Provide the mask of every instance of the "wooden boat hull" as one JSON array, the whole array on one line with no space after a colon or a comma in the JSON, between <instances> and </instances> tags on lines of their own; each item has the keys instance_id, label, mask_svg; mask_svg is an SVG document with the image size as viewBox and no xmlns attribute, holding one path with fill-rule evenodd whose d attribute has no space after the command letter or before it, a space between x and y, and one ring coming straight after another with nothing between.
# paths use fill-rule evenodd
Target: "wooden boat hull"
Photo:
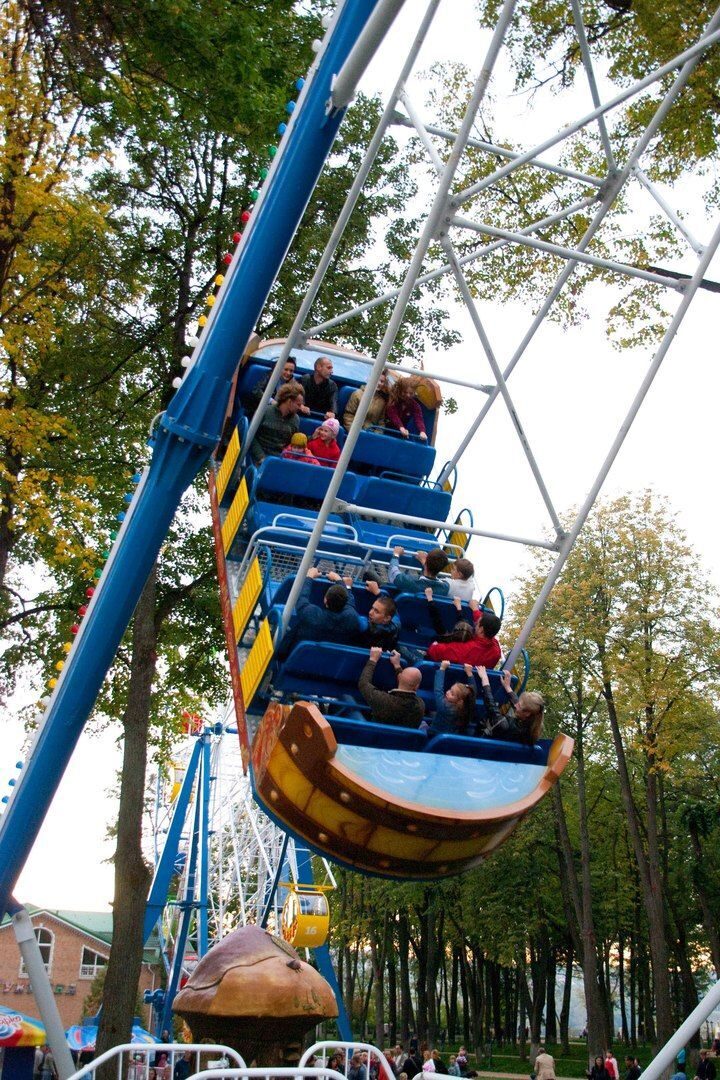
<instances>
[{"instance_id":1,"label":"wooden boat hull","mask_svg":"<svg viewBox=\"0 0 720 1080\"><path fill-rule=\"evenodd\" d=\"M252 772L256 797L275 820L320 853L356 870L396 879L423 880L451 876L475 866L496 849L557 780L570 759L574 740L559 734L552 743L546 763L522 765L465 757L385 751L376 748L338 745L331 726L313 703L299 702L291 706L273 703L267 708L252 744Z\"/></svg>"}]
</instances>

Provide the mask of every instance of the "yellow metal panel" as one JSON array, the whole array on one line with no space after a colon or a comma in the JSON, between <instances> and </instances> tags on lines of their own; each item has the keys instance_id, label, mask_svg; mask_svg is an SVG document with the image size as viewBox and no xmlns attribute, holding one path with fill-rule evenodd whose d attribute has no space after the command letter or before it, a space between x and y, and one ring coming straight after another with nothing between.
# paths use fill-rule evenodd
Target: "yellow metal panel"
<instances>
[{"instance_id":1,"label":"yellow metal panel","mask_svg":"<svg viewBox=\"0 0 720 1080\"><path fill-rule=\"evenodd\" d=\"M218 502L221 502L228 485L234 467L238 459L240 452L240 443L238 429L236 428L232 435L227 448L221 465L216 477L216 487Z\"/></svg>"},{"instance_id":2,"label":"yellow metal panel","mask_svg":"<svg viewBox=\"0 0 720 1080\"><path fill-rule=\"evenodd\" d=\"M240 676L244 706L248 707L258 688L264 674L273 655L274 649L268 619L265 619L259 629L257 637L248 656Z\"/></svg>"},{"instance_id":3,"label":"yellow metal panel","mask_svg":"<svg viewBox=\"0 0 720 1080\"><path fill-rule=\"evenodd\" d=\"M294 759L289 755L279 739L273 748L272 754L268 766L268 774L274 785L293 806L304 809L314 790L314 784L299 769Z\"/></svg>"},{"instance_id":4,"label":"yellow metal panel","mask_svg":"<svg viewBox=\"0 0 720 1080\"><path fill-rule=\"evenodd\" d=\"M262 574L257 556L251 564L239 595L233 609L233 622L236 642L239 641L247 626L249 619L256 607L262 588Z\"/></svg>"},{"instance_id":5,"label":"yellow metal panel","mask_svg":"<svg viewBox=\"0 0 720 1080\"><path fill-rule=\"evenodd\" d=\"M446 542L448 545L452 545L464 551L467 548L469 540L469 534L456 530L451 533Z\"/></svg>"},{"instance_id":6,"label":"yellow metal panel","mask_svg":"<svg viewBox=\"0 0 720 1080\"><path fill-rule=\"evenodd\" d=\"M221 529L224 552L227 556L238 529L244 518L249 502L246 479L243 477Z\"/></svg>"}]
</instances>

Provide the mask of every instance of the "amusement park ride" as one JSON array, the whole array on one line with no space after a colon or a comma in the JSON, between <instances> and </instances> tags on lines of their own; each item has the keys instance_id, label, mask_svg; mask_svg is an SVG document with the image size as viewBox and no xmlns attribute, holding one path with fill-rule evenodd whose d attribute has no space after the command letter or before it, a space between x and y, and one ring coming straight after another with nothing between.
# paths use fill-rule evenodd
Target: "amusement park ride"
<instances>
[{"instance_id":1,"label":"amusement park ride","mask_svg":"<svg viewBox=\"0 0 720 1080\"><path fill-rule=\"evenodd\" d=\"M232 686L232 714L198 732L159 858L147 910L148 933L162 915L172 881L181 878L172 937L175 958L163 1007L165 1027L187 955L202 955L210 943L244 918L274 922L303 947L309 918L326 918L323 890L313 883L310 853L359 870L398 879L437 878L461 872L489 855L554 784L570 757L573 742L562 734L530 745L459 735L437 735L374 723L356 687L368 652L334 642L299 642L285 655L281 646L310 567L350 576L358 611L368 611L363 576L371 569L389 592L388 565L397 544L409 569L413 552L441 546L452 559L488 540L545 548L556 555L549 574L504 665L523 686L528 672L524 649L540 613L720 243L720 226L701 243L643 170L643 156L720 34L720 12L693 45L641 79L601 98L579 0L567 0L587 87L585 113L523 152L476 139L473 128L504 43L517 14L514 0L502 3L457 131L424 123L408 94L408 81L431 34L440 0L424 4L392 91L287 339L261 342L253 333L358 82L402 6L402 0L345 0L339 3L289 114L266 175L199 325L172 400L152 431L152 453L56 686L46 705L35 741L0 821L0 910L9 911L11 895L185 489L208 462L213 527ZM511 377L574 275L583 268L601 272L603 280L650 283L678 296L677 308L571 525L564 528L511 391ZM400 287L323 324L313 326L309 316L383 141L393 129L411 130L435 178L435 191ZM445 276L455 284L485 360L486 384L473 372L424 371L417 390L429 438L402 438L363 426L379 377L418 372L392 355L408 300L424 283ZM302 376L320 355L332 357L342 405L354 388L366 387L334 470L270 456L255 466L247 453L291 353ZM550 539L500 531L452 504L458 469L495 402L506 410L549 522ZM562 268L513 351L500 361L465 269L502 251L553 256ZM609 213L621 198L642 198L666 219L693 264L689 274L645 268L598 255ZM504 230L483 219L478 205L485 190L512 184L518 170L535 170L562 183L566 197L537 220ZM436 461L435 439L444 380L480 397L477 411L449 461ZM237 738L242 756L232 796L233 821L212 829L213 744ZM341 345L343 324L383 304L388 312L385 335L374 357L363 356ZM423 597L399 594L403 646L416 652L433 639ZM614 125L643 94L656 108L633 146L615 144ZM562 152L584 138L600 147L603 168L584 173ZM258 379L271 375L254 416L247 415L243 403ZM465 180L469 151L490 163L479 179ZM422 660L420 693L430 704L434 665ZM212 847L236 869L211 881ZM577 222L576 244L555 242L553 227ZM376 668L376 685L390 688L393 672L383 659ZM508 700L497 672L490 672L491 690L501 707ZM278 890L290 882L284 915L279 912ZM322 603L324 584L310 586L312 601ZM428 266L428 254L440 247L443 261ZM488 606L502 595L497 588L485 597ZM241 841L243 813L249 842Z\"/></svg>"}]
</instances>

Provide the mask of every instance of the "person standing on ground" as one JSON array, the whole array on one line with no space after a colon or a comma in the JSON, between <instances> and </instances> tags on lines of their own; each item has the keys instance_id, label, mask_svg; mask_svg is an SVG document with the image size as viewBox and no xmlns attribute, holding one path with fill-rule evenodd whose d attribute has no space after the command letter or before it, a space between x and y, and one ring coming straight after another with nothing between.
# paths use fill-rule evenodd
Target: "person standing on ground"
<instances>
[{"instance_id":1,"label":"person standing on ground","mask_svg":"<svg viewBox=\"0 0 720 1080\"><path fill-rule=\"evenodd\" d=\"M618 1063L611 1050L607 1050L605 1057L605 1068L610 1080L619 1080L619 1068ZM510 672L503 672L503 685L509 695L512 689L508 689L510 676ZM538 734L533 741L539 736L539 731ZM515 706L515 700L512 705Z\"/></svg>"},{"instance_id":2,"label":"person standing on ground","mask_svg":"<svg viewBox=\"0 0 720 1080\"><path fill-rule=\"evenodd\" d=\"M715 1064L709 1056L706 1049L700 1050L700 1059L697 1066L696 1073L696 1080L716 1080L716 1068Z\"/></svg>"},{"instance_id":3,"label":"person standing on ground","mask_svg":"<svg viewBox=\"0 0 720 1080\"><path fill-rule=\"evenodd\" d=\"M40 1080L45 1054L46 1047L39 1046L35 1049L33 1071L33 1080Z\"/></svg>"},{"instance_id":4,"label":"person standing on ground","mask_svg":"<svg viewBox=\"0 0 720 1080\"><path fill-rule=\"evenodd\" d=\"M192 1053L187 1050L176 1063L173 1072L173 1080L186 1080L193 1071L192 1064Z\"/></svg>"},{"instance_id":5,"label":"person standing on ground","mask_svg":"<svg viewBox=\"0 0 720 1080\"><path fill-rule=\"evenodd\" d=\"M624 1080L638 1080L642 1070L633 1056L629 1055L626 1058L626 1071ZM714 1074L712 1079L714 1080Z\"/></svg>"},{"instance_id":6,"label":"person standing on ground","mask_svg":"<svg viewBox=\"0 0 720 1080\"><path fill-rule=\"evenodd\" d=\"M534 1072L535 1070L536 1080L555 1080L555 1064L554 1059L551 1055L547 1053L544 1046L540 1045L538 1049L538 1054L535 1061Z\"/></svg>"},{"instance_id":7,"label":"person standing on ground","mask_svg":"<svg viewBox=\"0 0 720 1080\"><path fill-rule=\"evenodd\" d=\"M52 1052L48 1046L46 1046L41 1069L41 1080L57 1080L57 1070Z\"/></svg>"},{"instance_id":8,"label":"person standing on ground","mask_svg":"<svg viewBox=\"0 0 720 1080\"><path fill-rule=\"evenodd\" d=\"M608 1080L608 1075L605 1066L602 1054L595 1057L593 1065L588 1072L588 1080Z\"/></svg>"}]
</instances>

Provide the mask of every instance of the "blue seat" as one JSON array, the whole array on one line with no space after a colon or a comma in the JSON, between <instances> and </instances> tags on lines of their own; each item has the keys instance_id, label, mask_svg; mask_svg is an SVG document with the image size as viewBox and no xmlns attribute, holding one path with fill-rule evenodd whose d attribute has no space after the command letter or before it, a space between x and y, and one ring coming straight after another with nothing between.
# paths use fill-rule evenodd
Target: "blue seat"
<instances>
[{"instance_id":1,"label":"blue seat","mask_svg":"<svg viewBox=\"0 0 720 1080\"><path fill-rule=\"evenodd\" d=\"M448 519L452 494L435 488L419 486L379 477L367 477L363 481L360 477L360 488L356 502L367 509L375 509L444 521ZM401 522L378 522L364 517L354 516L353 520L361 540L371 546L387 548L399 544L410 550L424 549L429 550L439 545L435 534L414 526L406 526Z\"/></svg>"},{"instance_id":2,"label":"blue seat","mask_svg":"<svg viewBox=\"0 0 720 1080\"><path fill-rule=\"evenodd\" d=\"M271 527L279 529L301 529L309 533L313 529L319 512L311 508L284 506L274 503L258 501L247 511L247 528L251 535L260 529ZM347 522L339 514L330 514L324 530L324 536L337 536L346 544L355 538ZM267 537L268 542L273 538Z\"/></svg>"},{"instance_id":3,"label":"blue seat","mask_svg":"<svg viewBox=\"0 0 720 1080\"><path fill-rule=\"evenodd\" d=\"M428 742L426 748L428 752L444 755L481 757L486 760L546 766L549 747L546 739L534 745L495 739L481 738L448 734L441 734L433 736Z\"/></svg>"},{"instance_id":4,"label":"blue seat","mask_svg":"<svg viewBox=\"0 0 720 1080\"><path fill-rule=\"evenodd\" d=\"M427 745L427 736L423 731L365 720L355 720L331 716L327 717L339 744L370 746L385 750L389 749L423 751Z\"/></svg>"},{"instance_id":5,"label":"blue seat","mask_svg":"<svg viewBox=\"0 0 720 1080\"><path fill-rule=\"evenodd\" d=\"M429 606L423 593L400 593L395 596L397 612L402 624L402 630L400 640L404 644L421 648L425 648L438 637L431 621ZM464 618L472 624L472 615L469 608L464 607L461 613L458 613L451 599L445 597L435 596L435 602L445 623L449 632L458 620Z\"/></svg>"},{"instance_id":6,"label":"blue seat","mask_svg":"<svg viewBox=\"0 0 720 1080\"><path fill-rule=\"evenodd\" d=\"M368 477L359 482L357 502L367 508L434 519L445 522L449 516L452 497L451 493L434 487L418 486L391 479L376 477Z\"/></svg>"},{"instance_id":7,"label":"blue seat","mask_svg":"<svg viewBox=\"0 0 720 1080\"><path fill-rule=\"evenodd\" d=\"M272 368L272 364L260 363L250 361L239 369L236 391L236 397L244 398L252 392L259 381L266 376Z\"/></svg>"},{"instance_id":8,"label":"blue seat","mask_svg":"<svg viewBox=\"0 0 720 1080\"><path fill-rule=\"evenodd\" d=\"M338 685L354 689L368 657L368 650L322 642L303 641L296 644L285 661L275 680L275 687L300 690L305 686L313 688L309 692L322 695L322 688L337 690ZM392 667L387 659L378 664L378 668L389 668L384 681L388 685L376 684L387 690L395 685Z\"/></svg>"},{"instance_id":9,"label":"blue seat","mask_svg":"<svg viewBox=\"0 0 720 1080\"><path fill-rule=\"evenodd\" d=\"M277 495L283 497L283 502L278 509L287 504L287 498L294 498L317 501L318 505L326 495L333 473L332 469L273 456L265 458L258 468L248 470L250 500L272 501L268 496ZM338 494L340 498L353 501L358 490L359 478L352 473L347 472L343 478Z\"/></svg>"},{"instance_id":10,"label":"blue seat","mask_svg":"<svg viewBox=\"0 0 720 1080\"><path fill-rule=\"evenodd\" d=\"M365 430L360 433L352 458L353 462L370 468L379 473L384 470L390 470L420 479L429 476L434 466L436 452L433 446L413 440L407 440L369 430Z\"/></svg>"},{"instance_id":11,"label":"blue seat","mask_svg":"<svg viewBox=\"0 0 720 1080\"><path fill-rule=\"evenodd\" d=\"M243 531L245 536L263 528L294 529L300 528L308 532L314 527L319 506L326 493L333 474L331 469L276 457L267 457L258 468L248 467L247 474L250 502ZM330 514L323 535L338 537L332 550L340 554L348 541L355 539L355 529L339 514ZM358 479L354 474L346 473L340 487L341 497L352 498ZM299 501L310 505L296 505Z\"/></svg>"},{"instance_id":12,"label":"blue seat","mask_svg":"<svg viewBox=\"0 0 720 1080\"><path fill-rule=\"evenodd\" d=\"M338 396L338 418L342 424L342 417L350 397L357 387L358 386L350 384L340 385Z\"/></svg>"},{"instance_id":13,"label":"blue seat","mask_svg":"<svg viewBox=\"0 0 720 1080\"><path fill-rule=\"evenodd\" d=\"M303 641L296 644L278 672L275 682L276 688L322 695L324 689L335 695L340 685L352 693L368 658L368 649L323 642ZM374 685L381 689L390 690L396 686L395 671L388 657L383 654L376 666ZM424 694L433 695L437 665L431 661L421 660L416 665L422 676L420 691ZM500 671L488 671L494 698L501 704L508 699L500 681ZM461 665L451 665L446 671L445 685L447 689L456 680L465 681L465 676Z\"/></svg>"}]
</instances>

